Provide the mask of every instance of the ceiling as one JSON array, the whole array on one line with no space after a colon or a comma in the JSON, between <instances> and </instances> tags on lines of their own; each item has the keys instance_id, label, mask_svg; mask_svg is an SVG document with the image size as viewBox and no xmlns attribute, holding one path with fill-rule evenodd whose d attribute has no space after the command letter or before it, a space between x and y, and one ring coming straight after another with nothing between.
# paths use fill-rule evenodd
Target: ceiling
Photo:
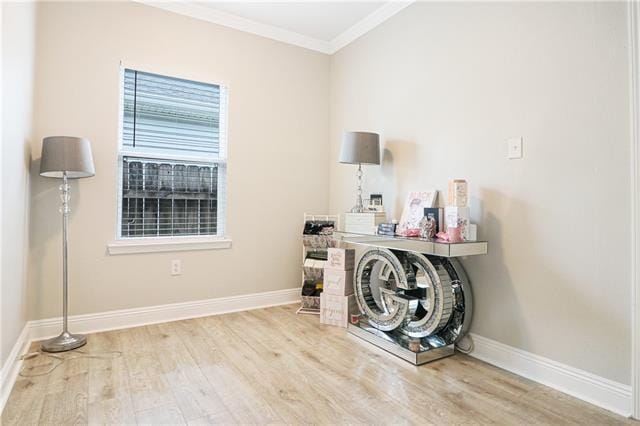
<instances>
[{"instance_id":1,"label":"ceiling","mask_svg":"<svg viewBox=\"0 0 640 426\"><path fill-rule=\"evenodd\" d=\"M258 1L202 1L198 2L181 0L175 1L149 0L134 0L156 7L273 39L328 54L332 54L372 29L409 5L413 1L282 1L278 2Z\"/></svg>"},{"instance_id":2,"label":"ceiling","mask_svg":"<svg viewBox=\"0 0 640 426\"><path fill-rule=\"evenodd\" d=\"M315 2L213 2L199 3L204 6L232 14L265 24L281 28L311 37L329 42L360 21L384 4L385 2Z\"/></svg>"}]
</instances>

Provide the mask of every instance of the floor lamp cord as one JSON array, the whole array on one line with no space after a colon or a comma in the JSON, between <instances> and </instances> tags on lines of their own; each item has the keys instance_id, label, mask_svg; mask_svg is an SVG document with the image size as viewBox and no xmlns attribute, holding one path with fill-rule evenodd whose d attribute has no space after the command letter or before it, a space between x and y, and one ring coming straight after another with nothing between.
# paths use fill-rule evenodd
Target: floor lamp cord
<instances>
[{"instance_id":1,"label":"floor lamp cord","mask_svg":"<svg viewBox=\"0 0 640 426\"><path fill-rule=\"evenodd\" d=\"M466 334L468 335L463 336L455 345L455 348L460 352L465 353L463 354L468 354L472 352L474 348L474 343L470 335ZM462 345L460 344L463 343Z\"/></svg>"},{"instance_id":2,"label":"floor lamp cord","mask_svg":"<svg viewBox=\"0 0 640 426\"><path fill-rule=\"evenodd\" d=\"M75 350L67 352L68 355L62 355L46 352L39 350L41 351L27 353L20 357L21 360L29 360L41 356L53 359L51 363L44 364L40 365L30 366L23 365L19 373L20 377L34 377L47 375L66 362L78 359L86 358L91 359L115 359L122 356L122 351L92 352L87 352L79 350ZM43 371L32 372L34 370L38 370L45 367L50 367Z\"/></svg>"}]
</instances>

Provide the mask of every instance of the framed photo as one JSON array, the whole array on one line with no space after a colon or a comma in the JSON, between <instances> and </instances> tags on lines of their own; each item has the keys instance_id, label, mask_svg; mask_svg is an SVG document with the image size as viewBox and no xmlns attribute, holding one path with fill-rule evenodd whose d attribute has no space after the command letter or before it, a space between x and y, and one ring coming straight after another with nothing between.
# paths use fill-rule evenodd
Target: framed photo
<instances>
[{"instance_id":1,"label":"framed photo","mask_svg":"<svg viewBox=\"0 0 640 426\"><path fill-rule=\"evenodd\" d=\"M434 206L437 196L437 190L428 190L426 191L413 191L408 194L398 227L398 233L402 235L409 233L408 231L420 230L420 223L424 215L425 208L431 208Z\"/></svg>"},{"instance_id":2,"label":"framed photo","mask_svg":"<svg viewBox=\"0 0 640 426\"><path fill-rule=\"evenodd\" d=\"M374 212L383 212L384 208L382 202L382 194L370 194L370 198L367 201L367 211Z\"/></svg>"},{"instance_id":3,"label":"framed photo","mask_svg":"<svg viewBox=\"0 0 640 426\"><path fill-rule=\"evenodd\" d=\"M436 233L445 231L444 210L445 209L436 207L434 208L424 208L424 215L429 220L433 219L435 222L435 231Z\"/></svg>"}]
</instances>

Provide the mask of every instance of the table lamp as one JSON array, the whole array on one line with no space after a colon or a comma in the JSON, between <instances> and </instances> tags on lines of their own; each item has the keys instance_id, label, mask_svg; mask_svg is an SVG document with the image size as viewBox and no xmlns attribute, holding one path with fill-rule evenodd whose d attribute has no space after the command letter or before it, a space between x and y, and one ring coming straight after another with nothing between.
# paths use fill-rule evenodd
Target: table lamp
<instances>
[{"instance_id":1,"label":"table lamp","mask_svg":"<svg viewBox=\"0 0 640 426\"><path fill-rule=\"evenodd\" d=\"M63 258L62 273L63 295L63 329L60 335L44 342L41 346L42 350L48 352L61 352L71 350L83 346L86 342L86 336L68 333L68 309L67 234L70 194L70 187L67 180L94 176L95 172L90 143L87 139L77 137L59 136L43 138L42 154L40 168L40 175L44 177L63 179L63 183L60 187L62 205L60 211L62 215L62 242Z\"/></svg>"},{"instance_id":2,"label":"table lamp","mask_svg":"<svg viewBox=\"0 0 640 426\"><path fill-rule=\"evenodd\" d=\"M362 200L362 164L380 165L380 159L379 134L367 132L344 132L340 155L339 162L345 164L357 164L358 168L357 177L358 177L356 205L351 210L352 213L360 213L365 212Z\"/></svg>"}]
</instances>

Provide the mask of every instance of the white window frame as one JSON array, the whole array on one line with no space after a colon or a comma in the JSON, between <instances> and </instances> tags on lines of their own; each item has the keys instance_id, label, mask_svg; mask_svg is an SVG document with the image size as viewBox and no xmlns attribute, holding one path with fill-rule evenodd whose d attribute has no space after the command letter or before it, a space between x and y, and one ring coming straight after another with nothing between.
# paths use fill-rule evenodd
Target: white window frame
<instances>
[{"instance_id":1,"label":"white window frame","mask_svg":"<svg viewBox=\"0 0 640 426\"><path fill-rule=\"evenodd\" d=\"M232 242L227 232L227 190L228 158L229 88L228 84L181 75L173 72L164 72L121 62L119 70L118 124L117 179L116 222L115 239L107 244L109 255L194 250L226 249L231 248ZM218 157L163 154L154 153L153 151L145 152L134 151L125 149L123 145L123 123L124 77L125 69L129 69L171 77L221 86L221 106L220 111L225 113L220 120L220 148ZM134 157L152 159L191 162L201 162L218 164L218 171L224 171L218 175L217 186L217 235L196 235L152 237L122 237L121 223L122 219L122 198L123 194L122 185L122 171L124 157Z\"/></svg>"}]
</instances>

